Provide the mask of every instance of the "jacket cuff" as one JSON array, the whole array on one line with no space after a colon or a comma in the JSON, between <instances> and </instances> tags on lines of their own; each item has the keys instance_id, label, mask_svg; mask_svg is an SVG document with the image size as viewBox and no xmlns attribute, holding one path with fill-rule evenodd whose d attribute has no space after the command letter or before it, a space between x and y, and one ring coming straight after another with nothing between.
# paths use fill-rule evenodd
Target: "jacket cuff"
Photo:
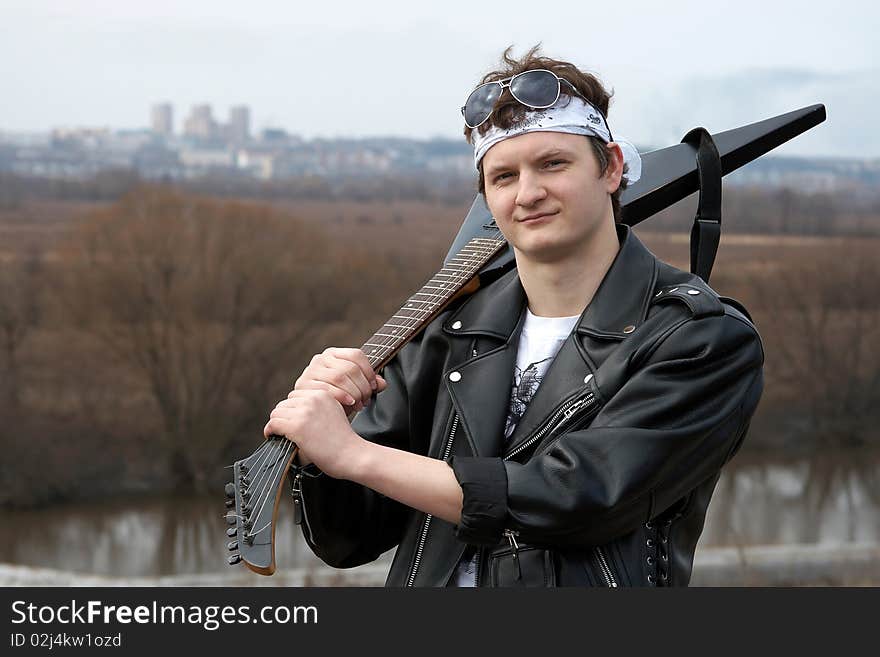
<instances>
[{"instance_id":1,"label":"jacket cuff","mask_svg":"<svg viewBox=\"0 0 880 657\"><path fill-rule=\"evenodd\" d=\"M472 544L495 545L500 541L508 513L507 492L507 474L502 458L468 457L459 457L453 456L450 465L463 491L463 505L460 524L455 527L456 537L461 541Z\"/></svg>"}]
</instances>

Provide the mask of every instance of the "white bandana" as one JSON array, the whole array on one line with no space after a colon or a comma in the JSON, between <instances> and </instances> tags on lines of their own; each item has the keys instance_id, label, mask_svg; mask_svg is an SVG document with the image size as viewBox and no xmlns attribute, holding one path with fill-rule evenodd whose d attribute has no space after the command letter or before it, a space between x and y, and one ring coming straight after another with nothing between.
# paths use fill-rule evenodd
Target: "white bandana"
<instances>
[{"instance_id":1,"label":"white bandana","mask_svg":"<svg viewBox=\"0 0 880 657\"><path fill-rule=\"evenodd\" d=\"M474 143L474 165L478 169L481 160L488 150L498 142L530 132L537 131L557 132L600 137L606 144L612 139L601 114L594 106L575 96L561 96L555 105L545 109L538 109L529 111L522 122L507 130L501 129L493 125L482 136L477 128L471 132ZM621 148L628 170L624 177L629 185L635 182L641 177L641 159L637 149L627 140L618 135L613 139Z\"/></svg>"}]
</instances>

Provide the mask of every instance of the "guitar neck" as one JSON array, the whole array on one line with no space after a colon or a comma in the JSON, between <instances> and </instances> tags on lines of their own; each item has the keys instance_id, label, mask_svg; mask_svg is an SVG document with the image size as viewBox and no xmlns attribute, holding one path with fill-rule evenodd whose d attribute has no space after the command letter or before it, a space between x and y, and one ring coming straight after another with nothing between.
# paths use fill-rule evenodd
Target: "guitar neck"
<instances>
[{"instance_id":1,"label":"guitar neck","mask_svg":"<svg viewBox=\"0 0 880 657\"><path fill-rule=\"evenodd\" d=\"M382 369L405 344L415 336L451 302L462 295L471 294L479 288L479 278L476 274L508 243L500 236L473 238L426 283L402 305L382 327L367 340L361 348L376 372Z\"/></svg>"}]
</instances>

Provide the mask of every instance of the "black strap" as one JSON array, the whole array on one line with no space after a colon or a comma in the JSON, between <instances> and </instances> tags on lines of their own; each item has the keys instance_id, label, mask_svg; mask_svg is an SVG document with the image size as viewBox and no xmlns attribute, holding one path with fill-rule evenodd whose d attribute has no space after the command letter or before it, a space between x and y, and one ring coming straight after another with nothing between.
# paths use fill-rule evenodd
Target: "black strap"
<instances>
[{"instance_id":1,"label":"black strap","mask_svg":"<svg viewBox=\"0 0 880 657\"><path fill-rule=\"evenodd\" d=\"M699 202L691 233L690 243L691 259L691 271L708 283L717 252L721 231L721 214L722 172L720 156L711 134L703 126L688 131L681 143L689 143L697 149L696 157L699 182Z\"/></svg>"}]
</instances>

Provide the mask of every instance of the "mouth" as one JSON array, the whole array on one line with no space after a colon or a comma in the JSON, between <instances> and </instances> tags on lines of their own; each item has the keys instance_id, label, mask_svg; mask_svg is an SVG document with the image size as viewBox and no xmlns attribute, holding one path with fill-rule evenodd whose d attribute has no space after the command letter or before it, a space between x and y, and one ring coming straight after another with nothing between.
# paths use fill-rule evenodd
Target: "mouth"
<instances>
[{"instance_id":1,"label":"mouth","mask_svg":"<svg viewBox=\"0 0 880 657\"><path fill-rule=\"evenodd\" d=\"M519 220L518 219L518 223L538 223L549 218L558 213L554 212L541 212L528 215Z\"/></svg>"}]
</instances>

